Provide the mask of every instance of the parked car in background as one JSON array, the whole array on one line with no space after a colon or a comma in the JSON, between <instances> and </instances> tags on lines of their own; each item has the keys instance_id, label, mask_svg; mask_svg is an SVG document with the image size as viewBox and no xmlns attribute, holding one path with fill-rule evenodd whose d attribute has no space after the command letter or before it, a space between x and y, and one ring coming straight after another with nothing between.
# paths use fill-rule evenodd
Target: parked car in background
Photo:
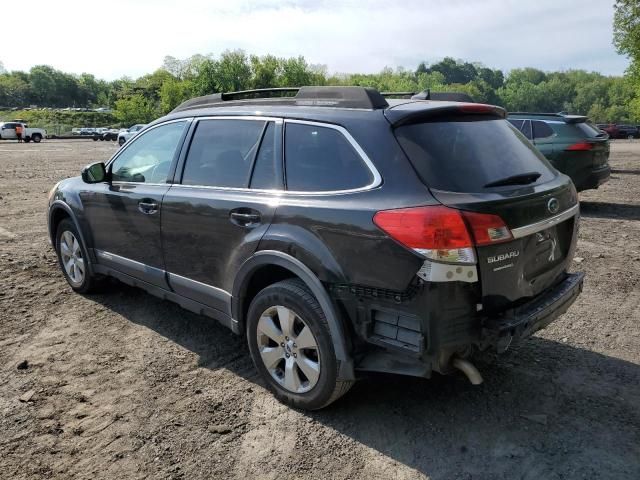
<instances>
[{"instance_id":1,"label":"parked car in background","mask_svg":"<svg viewBox=\"0 0 640 480\"><path fill-rule=\"evenodd\" d=\"M132 126L124 132L120 131L118 134L118 144L121 146L143 129L148 125L144 124L137 124Z\"/></svg>"},{"instance_id":2,"label":"parked car in background","mask_svg":"<svg viewBox=\"0 0 640 480\"><path fill-rule=\"evenodd\" d=\"M84 127L80 129L80 135L93 135L95 131L95 128L88 127Z\"/></svg>"},{"instance_id":3,"label":"parked car in background","mask_svg":"<svg viewBox=\"0 0 640 480\"><path fill-rule=\"evenodd\" d=\"M103 134L109 130L108 128L104 127L99 127L94 129L93 136L93 140L95 141L99 140L104 141Z\"/></svg>"},{"instance_id":4,"label":"parked car in background","mask_svg":"<svg viewBox=\"0 0 640 480\"><path fill-rule=\"evenodd\" d=\"M28 143L33 140L35 143L39 143L43 139L47 138L47 133L45 129L35 128L30 128L26 123L16 122L2 122L0 125L0 139L5 140L17 140L15 129L17 125L22 125L23 129L22 137L24 142Z\"/></svg>"},{"instance_id":5,"label":"parked car in background","mask_svg":"<svg viewBox=\"0 0 640 480\"><path fill-rule=\"evenodd\" d=\"M617 135L613 138L618 138L635 139L640 138L640 130L636 126L632 125L617 125Z\"/></svg>"},{"instance_id":6,"label":"parked car in background","mask_svg":"<svg viewBox=\"0 0 640 480\"><path fill-rule=\"evenodd\" d=\"M80 135L81 133L81 128L72 128L71 132L73 136L74 135Z\"/></svg>"},{"instance_id":7,"label":"parked car in background","mask_svg":"<svg viewBox=\"0 0 640 480\"><path fill-rule=\"evenodd\" d=\"M608 162L610 148L609 143L609 135L590 123L586 116L556 114L552 113L509 113L508 120L533 143L555 168L571 177L578 191L597 188L608 180L610 175L610 168Z\"/></svg>"},{"instance_id":8,"label":"parked car in background","mask_svg":"<svg viewBox=\"0 0 640 480\"><path fill-rule=\"evenodd\" d=\"M476 385L483 379L470 360L474 351L492 348L500 352L551 323L568 309L582 291L584 273L570 272L577 241L579 214L577 193L570 179L550 166L541 153L505 120L506 112L497 106L459 102L385 99L378 91L361 87L301 87L295 97L260 99L261 91L218 94L189 100L133 137L107 162L86 166L79 177L62 180L49 193L48 228L65 279L74 291L85 294L98 286L102 276L110 276L215 319L245 338L258 373L277 398L297 408L320 409L344 395L361 372L378 371L424 377L461 371Z\"/></svg>"},{"instance_id":9,"label":"parked car in background","mask_svg":"<svg viewBox=\"0 0 640 480\"><path fill-rule=\"evenodd\" d=\"M110 129L108 130L102 134L102 139L106 141L116 141L118 137L118 135L120 131L119 129Z\"/></svg>"},{"instance_id":10,"label":"parked car in background","mask_svg":"<svg viewBox=\"0 0 640 480\"><path fill-rule=\"evenodd\" d=\"M620 124L622 125L612 124L597 124L597 127L601 130L607 133L611 139L629 139L640 138L640 128L637 126Z\"/></svg>"}]
</instances>

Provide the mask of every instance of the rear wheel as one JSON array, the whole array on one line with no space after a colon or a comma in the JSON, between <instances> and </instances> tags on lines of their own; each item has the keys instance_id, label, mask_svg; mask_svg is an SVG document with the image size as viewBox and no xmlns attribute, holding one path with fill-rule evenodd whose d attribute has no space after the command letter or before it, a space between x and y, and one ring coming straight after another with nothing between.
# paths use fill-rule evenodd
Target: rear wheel
<instances>
[{"instance_id":1,"label":"rear wheel","mask_svg":"<svg viewBox=\"0 0 640 480\"><path fill-rule=\"evenodd\" d=\"M31 138L29 137L25 137L24 140L25 143L29 143L31 140Z\"/></svg>"},{"instance_id":2,"label":"rear wheel","mask_svg":"<svg viewBox=\"0 0 640 480\"><path fill-rule=\"evenodd\" d=\"M252 358L257 369L274 395L282 402L295 407L314 410L327 406L348 391L353 382L342 382L337 380L337 362L326 318L317 300L302 281L295 279L289 279L272 285L259 292L250 305L247 318L247 338Z\"/></svg>"},{"instance_id":3,"label":"rear wheel","mask_svg":"<svg viewBox=\"0 0 640 480\"><path fill-rule=\"evenodd\" d=\"M88 293L96 288L99 283L99 278L91 273L87 252L75 225L70 219L66 218L60 222L57 229L55 246L60 266L67 281L74 291L81 293Z\"/></svg>"},{"instance_id":4,"label":"rear wheel","mask_svg":"<svg viewBox=\"0 0 640 480\"><path fill-rule=\"evenodd\" d=\"M41 139L42 141L42 136L39 134L35 134L30 138L36 143L40 143Z\"/></svg>"}]
</instances>

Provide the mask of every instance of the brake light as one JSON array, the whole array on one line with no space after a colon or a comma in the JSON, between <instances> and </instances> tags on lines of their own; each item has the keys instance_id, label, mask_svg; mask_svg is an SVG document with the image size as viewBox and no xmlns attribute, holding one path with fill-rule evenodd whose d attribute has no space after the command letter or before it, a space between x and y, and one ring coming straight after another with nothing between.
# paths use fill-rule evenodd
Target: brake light
<instances>
[{"instance_id":1,"label":"brake light","mask_svg":"<svg viewBox=\"0 0 640 480\"><path fill-rule=\"evenodd\" d=\"M564 150L567 151L588 151L593 149L594 148L594 144L589 142L583 141L582 142L578 142L569 146Z\"/></svg>"},{"instance_id":2,"label":"brake light","mask_svg":"<svg viewBox=\"0 0 640 480\"><path fill-rule=\"evenodd\" d=\"M466 113L495 113L496 109L494 106L483 104L463 104L458 107L459 111Z\"/></svg>"},{"instance_id":3,"label":"brake light","mask_svg":"<svg viewBox=\"0 0 640 480\"><path fill-rule=\"evenodd\" d=\"M376 225L401 244L432 260L461 263L475 263L475 253L473 247L506 241L512 238L511 233L500 217L494 215L463 211L443 206L425 206L381 211L374 215L373 221Z\"/></svg>"}]
</instances>

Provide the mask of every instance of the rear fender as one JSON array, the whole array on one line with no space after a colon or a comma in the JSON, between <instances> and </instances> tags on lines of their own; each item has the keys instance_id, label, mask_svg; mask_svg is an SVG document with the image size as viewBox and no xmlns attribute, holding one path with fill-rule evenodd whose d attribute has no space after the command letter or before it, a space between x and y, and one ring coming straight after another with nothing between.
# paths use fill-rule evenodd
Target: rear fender
<instances>
[{"instance_id":1,"label":"rear fender","mask_svg":"<svg viewBox=\"0 0 640 480\"><path fill-rule=\"evenodd\" d=\"M268 265L275 265L287 269L303 281L317 299L326 317L339 367L338 375L341 380L350 380L355 379L353 363L348 346L348 333L326 290L318 277L311 269L299 260L284 252L273 250L263 250L256 253L243 263L237 274L233 289L232 300L232 315L239 323L239 330L244 332L243 303L246 296L246 292L252 276L259 268Z\"/></svg>"}]
</instances>

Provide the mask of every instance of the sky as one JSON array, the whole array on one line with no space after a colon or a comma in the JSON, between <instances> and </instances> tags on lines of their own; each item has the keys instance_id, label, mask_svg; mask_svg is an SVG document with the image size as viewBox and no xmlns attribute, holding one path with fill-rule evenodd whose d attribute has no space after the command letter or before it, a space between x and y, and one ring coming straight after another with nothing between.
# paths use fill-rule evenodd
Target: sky
<instances>
[{"instance_id":1,"label":"sky","mask_svg":"<svg viewBox=\"0 0 640 480\"><path fill-rule=\"evenodd\" d=\"M197 53L218 55L226 50L242 49L249 54L289 57L302 55L311 64L325 65L329 73L374 73L388 66L414 69L422 61L432 63L449 56L505 70L527 66L546 70L582 69L615 75L621 75L629 63L626 58L617 54L611 43L614 0L344 0L110 0L106 3L54 0L30 0L28 10L37 14L9 13L10 7L22 4L7 1L0 24L3 39L0 60L7 70L27 70L35 65L46 64L71 73L87 72L108 80L127 76L135 78L159 68L166 54L183 59Z\"/></svg>"}]
</instances>

